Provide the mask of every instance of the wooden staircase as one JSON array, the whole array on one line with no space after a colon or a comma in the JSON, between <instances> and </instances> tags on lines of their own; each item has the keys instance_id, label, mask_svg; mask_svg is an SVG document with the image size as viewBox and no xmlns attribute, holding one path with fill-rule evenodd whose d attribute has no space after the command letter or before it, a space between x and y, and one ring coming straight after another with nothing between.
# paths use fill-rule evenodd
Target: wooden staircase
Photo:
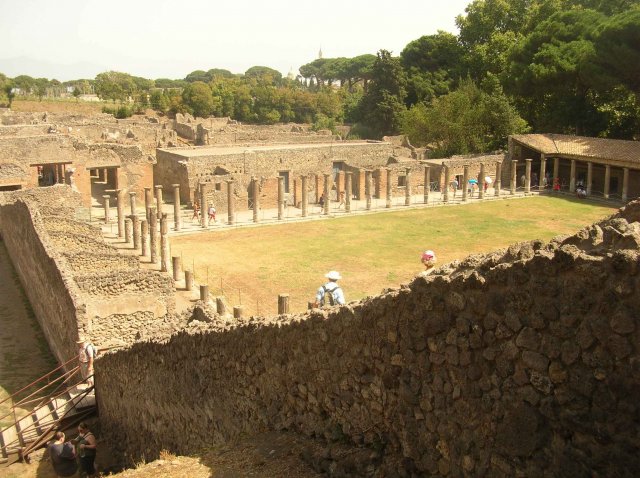
<instances>
[{"instance_id":1,"label":"wooden staircase","mask_svg":"<svg viewBox=\"0 0 640 478\"><path fill-rule=\"evenodd\" d=\"M78 366L59 375L60 371L69 361L30 385L20 390L4 401L13 400L18 395L28 394L20 400L12 404L12 411L0 419L12 418L13 423L0 430L0 465L7 466L19 460L28 460L29 453L46 444L58 429L72 426L96 411L94 387L86 384L81 379ZM17 408L31 410L26 414L18 415ZM34 392L28 393L31 387L37 388Z\"/></svg>"}]
</instances>

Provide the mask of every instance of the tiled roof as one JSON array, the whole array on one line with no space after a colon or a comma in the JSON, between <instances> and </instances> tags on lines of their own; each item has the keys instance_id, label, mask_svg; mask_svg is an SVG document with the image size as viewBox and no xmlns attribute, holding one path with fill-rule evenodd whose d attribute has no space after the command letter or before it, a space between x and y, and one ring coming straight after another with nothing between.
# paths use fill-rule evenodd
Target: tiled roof
<instances>
[{"instance_id":1,"label":"tiled roof","mask_svg":"<svg viewBox=\"0 0 640 478\"><path fill-rule=\"evenodd\" d=\"M549 156L574 156L607 160L629 161L640 163L640 142L565 135L551 134L529 134L527 135L513 135L512 138L526 147L533 149Z\"/></svg>"}]
</instances>

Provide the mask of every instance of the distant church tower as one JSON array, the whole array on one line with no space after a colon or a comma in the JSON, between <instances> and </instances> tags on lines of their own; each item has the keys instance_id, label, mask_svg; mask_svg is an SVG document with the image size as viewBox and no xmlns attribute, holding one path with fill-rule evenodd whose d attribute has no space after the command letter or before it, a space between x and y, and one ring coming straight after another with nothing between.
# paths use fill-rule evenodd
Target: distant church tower
<instances>
[{"instance_id":1,"label":"distant church tower","mask_svg":"<svg viewBox=\"0 0 640 478\"><path fill-rule=\"evenodd\" d=\"M322 59L323 57L323 53L321 47L320 48L318 54L318 59Z\"/></svg>"}]
</instances>

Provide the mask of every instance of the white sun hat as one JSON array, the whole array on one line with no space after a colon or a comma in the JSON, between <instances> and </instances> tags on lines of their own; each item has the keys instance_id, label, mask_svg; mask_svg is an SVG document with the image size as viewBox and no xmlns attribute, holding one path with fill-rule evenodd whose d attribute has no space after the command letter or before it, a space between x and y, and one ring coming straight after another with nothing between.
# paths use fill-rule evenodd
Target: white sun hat
<instances>
[{"instance_id":1,"label":"white sun hat","mask_svg":"<svg viewBox=\"0 0 640 478\"><path fill-rule=\"evenodd\" d=\"M335 271L331 271L326 274L324 276L330 280L338 280L342 278L339 272Z\"/></svg>"}]
</instances>

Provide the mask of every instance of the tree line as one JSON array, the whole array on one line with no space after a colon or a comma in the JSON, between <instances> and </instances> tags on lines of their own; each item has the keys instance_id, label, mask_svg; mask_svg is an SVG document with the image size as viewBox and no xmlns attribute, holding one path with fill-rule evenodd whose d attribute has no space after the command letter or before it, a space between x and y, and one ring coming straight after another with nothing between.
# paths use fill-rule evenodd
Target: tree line
<instances>
[{"instance_id":1,"label":"tree line","mask_svg":"<svg viewBox=\"0 0 640 478\"><path fill-rule=\"evenodd\" d=\"M456 35L442 31L413 40L396 56L385 50L349 58L320 58L301 66L297 78L286 77L267 66L254 66L241 75L223 69L195 70L179 81L165 78L151 80L113 71L101 73L93 80L72 81L74 94L88 87L103 99L119 104L114 113L125 116L149 107L166 114L189 112L198 116L227 116L246 123L272 124L280 122L311 122L314 128L333 129L344 122L352 125L352 137L372 138L401 133L407 134L415 146L429 146L434 157L490 151L505 147L506 135L530 131L562 133L637 140L640 128L640 0L473 0L455 20L460 32ZM0 74L0 103L10 101L12 87L35 94L46 90L45 80L22 76L10 79Z\"/></svg>"}]
</instances>

